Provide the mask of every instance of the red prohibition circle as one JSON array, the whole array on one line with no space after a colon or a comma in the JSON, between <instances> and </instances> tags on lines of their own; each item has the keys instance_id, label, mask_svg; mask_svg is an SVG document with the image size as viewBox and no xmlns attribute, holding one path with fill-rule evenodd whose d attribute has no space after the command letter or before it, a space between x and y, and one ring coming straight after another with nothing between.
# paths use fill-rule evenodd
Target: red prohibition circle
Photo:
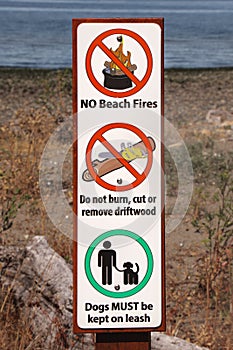
<instances>
[{"instance_id":1,"label":"red prohibition circle","mask_svg":"<svg viewBox=\"0 0 233 350\"><path fill-rule=\"evenodd\" d=\"M112 29L105 32L96 37L90 46L87 52L86 59L86 69L89 79L95 88L102 93L108 96L112 97L121 98L130 96L138 92L144 87L148 80L151 74L153 65L152 55L149 46L141 36L127 29ZM102 41L104 39L109 36L114 34L123 34L129 36L137 41L142 47L146 55L147 61L147 68L144 77L140 80L125 67L118 59L108 48ZM112 59L121 69L134 83L136 86L129 90L124 92L116 92L109 90L101 85L96 79L93 73L91 63L93 53L96 47L98 47Z\"/></svg>"},{"instance_id":2,"label":"red prohibition circle","mask_svg":"<svg viewBox=\"0 0 233 350\"><path fill-rule=\"evenodd\" d=\"M100 129L93 135L88 144L86 151L86 161L87 167L92 177L96 183L105 188L112 191L127 191L138 186L140 184L145 180L152 166L152 162L153 158L152 153L152 148L150 143L147 137L141 130L134 126L130 124L122 123L113 123L105 126ZM143 142L148 152L147 164L144 170L140 175L137 171L134 167L130 165L128 161L124 159L120 153L104 138L104 133L115 128L121 128L129 130L135 133ZM124 167L137 179L130 184L122 186L115 186L110 184L106 182L98 175L94 169L91 158L93 147L97 141L101 142L114 156L117 160L121 162Z\"/></svg>"}]
</instances>

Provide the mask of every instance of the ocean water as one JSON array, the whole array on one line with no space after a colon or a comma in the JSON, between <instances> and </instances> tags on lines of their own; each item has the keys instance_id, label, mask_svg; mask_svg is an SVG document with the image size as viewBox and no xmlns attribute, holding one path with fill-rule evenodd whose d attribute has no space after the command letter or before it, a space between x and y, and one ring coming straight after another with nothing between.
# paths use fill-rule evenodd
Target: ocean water
<instances>
[{"instance_id":1,"label":"ocean water","mask_svg":"<svg viewBox=\"0 0 233 350\"><path fill-rule=\"evenodd\" d=\"M58 68L71 67L72 47L71 33L72 27L72 18L113 18L118 17L122 18L141 17L164 17L165 23L165 68L233 67L233 0L225 0L220 1L214 0L201 1L189 0L164 0L160 1L152 0L114 0L62 0L0 0L0 66L17 67Z\"/></svg>"}]
</instances>

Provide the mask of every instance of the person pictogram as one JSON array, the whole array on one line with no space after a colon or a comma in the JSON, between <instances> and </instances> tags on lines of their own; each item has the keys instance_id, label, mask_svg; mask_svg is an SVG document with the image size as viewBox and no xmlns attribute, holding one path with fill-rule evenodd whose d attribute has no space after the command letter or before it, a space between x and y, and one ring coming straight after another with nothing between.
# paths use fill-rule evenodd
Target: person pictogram
<instances>
[{"instance_id":1,"label":"person pictogram","mask_svg":"<svg viewBox=\"0 0 233 350\"><path fill-rule=\"evenodd\" d=\"M113 266L117 271L122 272L123 272L123 281L125 285L130 284L130 285L134 284L137 285L138 283L138 279L139 265L135 262L136 268L135 272L133 269L133 265L132 263L128 261L123 264L123 270L119 269L116 265L116 251L112 249L110 249L111 247L111 242L109 241L104 241L103 246L106 249L101 249L98 254L98 267L102 267L102 284L105 285L111 285L113 281Z\"/></svg>"},{"instance_id":2,"label":"person pictogram","mask_svg":"<svg viewBox=\"0 0 233 350\"><path fill-rule=\"evenodd\" d=\"M116 254L115 250L110 249L111 247L111 243L110 241L106 241L102 244L105 249L100 250L98 254L98 266L101 267L102 267L102 284L105 285L111 285L112 283L112 267L115 267L116 269Z\"/></svg>"}]
</instances>

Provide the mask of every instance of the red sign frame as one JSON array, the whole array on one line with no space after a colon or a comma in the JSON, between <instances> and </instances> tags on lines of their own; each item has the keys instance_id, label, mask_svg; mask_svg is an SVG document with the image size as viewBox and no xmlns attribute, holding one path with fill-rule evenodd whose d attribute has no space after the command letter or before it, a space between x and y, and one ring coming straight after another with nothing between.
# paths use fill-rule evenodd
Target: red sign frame
<instances>
[{"instance_id":1,"label":"red sign frame","mask_svg":"<svg viewBox=\"0 0 233 350\"><path fill-rule=\"evenodd\" d=\"M161 27L161 113L162 117L161 128L162 128L161 133L163 135L163 131L164 127L163 123L164 107L164 22L163 18L125 18L103 19L86 19L73 19L72 33L73 37L72 42L73 42L72 49L73 56L72 60L73 76L73 101L74 129L73 136L74 140L73 145L73 201L74 223L73 248L73 329L74 333L107 333L132 332L130 333L142 332L161 331L166 331L166 307L165 302L166 298L165 283L165 220L164 197L164 183L162 179L161 198L162 202L161 205L162 209L161 216L162 240L161 244L162 248L161 256L162 276L162 321L160 326L155 328L139 328L111 329L83 329L78 326L77 321L77 307L78 303L77 296L77 283L78 279L77 274L77 263L78 259L77 255L78 247L77 241L78 237L77 226L78 201L77 194L77 189L78 185L77 180L77 156L78 152L77 147L77 118L78 108L77 103L78 99L77 82L77 29L80 24L85 23L143 23L155 23ZM161 151L161 172L163 175L164 169L164 155L163 136L162 136ZM95 45L94 44L90 46L88 54L90 59ZM150 75L147 68L146 76L148 81ZM131 96L126 93L119 96L122 97ZM91 71L90 65L88 69L91 77L92 76ZM119 97L116 95L109 95L107 96ZM134 94L141 89L133 92ZM122 28L119 33L122 34ZM150 68L150 62L147 67ZM133 89L129 90L132 92ZM106 33L105 31L102 35Z\"/></svg>"}]
</instances>

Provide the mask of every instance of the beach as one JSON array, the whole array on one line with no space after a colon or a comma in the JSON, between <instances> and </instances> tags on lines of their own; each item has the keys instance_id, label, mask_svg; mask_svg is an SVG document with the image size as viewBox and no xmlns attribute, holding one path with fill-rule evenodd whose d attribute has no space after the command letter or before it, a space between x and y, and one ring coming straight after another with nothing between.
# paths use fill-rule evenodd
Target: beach
<instances>
[{"instance_id":1,"label":"beach","mask_svg":"<svg viewBox=\"0 0 233 350\"><path fill-rule=\"evenodd\" d=\"M222 109L232 112L232 87L233 69L229 68L219 68L214 69L171 69L165 70L165 116L176 123L179 123L188 119L192 122L196 122L201 120L205 120L206 114L210 109ZM32 107L46 106L51 105L55 111L59 98L62 98L61 103L64 109L64 115L72 115L72 101L71 97L72 81L72 74L70 69L56 70L42 69L0 68L1 114L1 124L4 120L6 123L13 118L18 108L23 108L23 106Z\"/></svg>"},{"instance_id":2,"label":"beach","mask_svg":"<svg viewBox=\"0 0 233 350\"><path fill-rule=\"evenodd\" d=\"M201 223L208 219L208 213L216 219L218 215L219 202L226 206L227 200L223 203L221 198L225 196L231 198L230 186L232 179L233 112L232 86L233 76L233 68L219 68L214 69L165 69L165 116L176 129L184 141L192 159L194 175L194 189L192 199L186 215L180 225L166 237L167 311L167 333L177 336L213 350L226 349L230 350L233 345L232 329L233 325L232 309L233 305L232 265L233 251L232 235L226 229L226 221L222 220L212 235ZM58 231L47 215L40 197L39 182L39 166L42 153L49 138L56 128L72 115L72 69L51 70L47 69L0 68L0 144L1 166L0 170L1 184L0 192L1 196L0 240L3 247L11 245L24 246L34 235L44 235L53 248L68 261L72 260L72 241ZM9 327L16 309L9 299L8 310L4 309L0 321L0 348L11 349L17 327L19 334L23 332L22 325L16 323L15 327ZM166 215L171 215L177 193L177 176L171 157L167 154L165 169L168 183L167 188ZM64 163L62 183L68 203L72 206L72 150L70 149ZM217 260L209 260L209 252L214 246ZM230 204L221 211L225 216L233 212ZM207 294L205 282L209 279L210 292ZM218 235L220 231L228 236L222 240ZM219 200L212 198L215 193L219 193ZM214 229L216 224L214 220L209 222ZM229 189L228 196L224 191Z\"/></svg>"}]
</instances>

